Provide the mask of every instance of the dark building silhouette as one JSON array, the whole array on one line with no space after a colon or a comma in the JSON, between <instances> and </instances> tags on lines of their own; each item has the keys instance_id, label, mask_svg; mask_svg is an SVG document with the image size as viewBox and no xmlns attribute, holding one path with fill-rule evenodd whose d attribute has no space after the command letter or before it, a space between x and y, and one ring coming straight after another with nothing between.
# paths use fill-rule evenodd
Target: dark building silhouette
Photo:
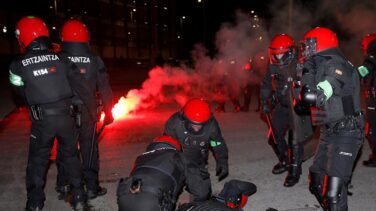
<instances>
[{"instance_id":1,"label":"dark building silhouette","mask_svg":"<svg viewBox=\"0 0 376 211\"><path fill-rule=\"evenodd\" d=\"M153 63L158 56L162 56L164 58L177 57L177 46L178 34L176 29L179 25L179 20L176 13L176 1L172 0L23 0L19 1L8 1L8 3L0 8L0 53L0 57L7 59L18 52L18 46L14 34L15 25L19 18L26 15L34 15L40 17L47 23L50 30L51 36L54 42L59 42L59 31L64 21L73 18L81 19L88 27L91 33L91 44L94 51L100 55L106 60L116 61L143 62Z\"/></svg>"}]
</instances>

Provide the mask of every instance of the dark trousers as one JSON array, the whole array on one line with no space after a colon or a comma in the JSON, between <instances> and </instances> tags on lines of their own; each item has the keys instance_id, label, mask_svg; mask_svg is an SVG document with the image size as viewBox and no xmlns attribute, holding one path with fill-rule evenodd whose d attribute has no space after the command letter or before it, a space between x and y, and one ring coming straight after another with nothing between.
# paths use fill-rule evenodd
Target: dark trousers
<instances>
[{"instance_id":1,"label":"dark trousers","mask_svg":"<svg viewBox=\"0 0 376 211\"><path fill-rule=\"evenodd\" d=\"M92 157L91 165L89 164L91 149L92 151L92 142L95 124L91 118L89 113L88 113L87 109L82 109L82 124L79 130L79 134L78 138L79 144L79 151L81 156L83 169L83 176L85 184L87 189L90 190L96 191L98 187L99 183L98 177L99 167L99 160L98 143L95 139L93 152ZM57 186L62 186L67 184L67 169L60 165L62 161L63 156L61 156L61 151L58 147L58 155L57 159L58 167Z\"/></svg>"},{"instance_id":2,"label":"dark trousers","mask_svg":"<svg viewBox=\"0 0 376 211\"><path fill-rule=\"evenodd\" d=\"M261 105L260 98L260 85L258 84L254 84L250 83L246 85L243 90L244 96L244 108L249 109L250 104L252 99L252 94L254 94L254 96L256 99L258 103L257 105L257 109L259 109Z\"/></svg>"},{"instance_id":3,"label":"dark trousers","mask_svg":"<svg viewBox=\"0 0 376 211\"><path fill-rule=\"evenodd\" d=\"M369 125L369 129L371 132L371 134L369 140L369 144L371 149L374 156L376 156L376 97L371 97L368 99L367 112L367 121Z\"/></svg>"},{"instance_id":4,"label":"dark trousers","mask_svg":"<svg viewBox=\"0 0 376 211\"><path fill-rule=\"evenodd\" d=\"M352 174L352 170L359 150L363 142L363 133L361 128L355 129L346 129L342 131L333 132L332 129L325 128L325 126L322 126L321 131L319 144L317 148L312 166L310 167L310 171L317 174L322 178L326 176L331 177L337 177L344 181L344 187L342 187L342 192L340 198L338 202L338 210L347 210L347 186L350 180ZM324 181L321 181L319 185L324 188Z\"/></svg>"},{"instance_id":5,"label":"dark trousers","mask_svg":"<svg viewBox=\"0 0 376 211\"><path fill-rule=\"evenodd\" d=\"M81 178L82 176L80 163L78 158L76 132L73 118L68 114L64 115L56 115L44 116L42 121L32 121L32 126L30 138L28 161L26 172L26 185L27 189L28 205L34 207L39 206L43 207L45 196L43 189L45 184L47 169L51 150L55 137L58 139L58 144L62 160L61 164L67 171L67 183L71 184L74 196L82 196Z\"/></svg>"},{"instance_id":6,"label":"dark trousers","mask_svg":"<svg viewBox=\"0 0 376 211\"><path fill-rule=\"evenodd\" d=\"M291 117L290 113L289 108L278 104L275 108L272 113L272 120L271 118L272 128L275 136L276 146L281 156L286 155L287 155L287 151L288 147L285 138L286 131L291 127L290 121L291 123Z\"/></svg>"}]
</instances>

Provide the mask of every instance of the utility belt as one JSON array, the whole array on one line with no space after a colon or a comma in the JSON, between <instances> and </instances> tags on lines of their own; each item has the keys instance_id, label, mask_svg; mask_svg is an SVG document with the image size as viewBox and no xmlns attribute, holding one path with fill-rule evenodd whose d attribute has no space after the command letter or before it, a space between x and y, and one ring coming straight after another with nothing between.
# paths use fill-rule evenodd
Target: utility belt
<instances>
[{"instance_id":1,"label":"utility belt","mask_svg":"<svg viewBox=\"0 0 376 211\"><path fill-rule=\"evenodd\" d=\"M70 115L70 109L68 108L43 108L39 105L31 105L30 108L30 115L34 121L39 121L43 120L44 116L63 115Z\"/></svg>"},{"instance_id":2,"label":"utility belt","mask_svg":"<svg viewBox=\"0 0 376 211\"><path fill-rule=\"evenodd\" d=\"M363 130L364 128L364 115L362 111L359 111L350 116L345 116L342 120L331 123L325 124L325 127L327 131L336 133L337 132L350 132L359 129L359 130Z\"/></svg>"}]
</instances>

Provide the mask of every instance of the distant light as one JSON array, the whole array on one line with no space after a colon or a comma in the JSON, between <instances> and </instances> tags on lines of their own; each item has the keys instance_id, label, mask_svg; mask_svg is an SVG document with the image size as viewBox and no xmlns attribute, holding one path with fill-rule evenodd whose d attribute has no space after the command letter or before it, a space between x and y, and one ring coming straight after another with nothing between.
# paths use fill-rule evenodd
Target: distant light
<instances>
[{"instance_id":1,"label":"distant light","mask_svg":"<svg viewBox=\"0 0 376 211\"><path fill-rule=\"evenodd\" d=\"M260 59L264 60L265 59L264 56L261 56Z\"/></svg>"},{"instance_id":2,"label":"distant light","mask_svg":"<svg viewBox=\"0 0 376 211\"><path fill-rule=\"evenodd\" d=\"M54 30L56 30L56 27L54 26L51 28Z\"/></svg>"},{"instance_id":3,"label":"distant light","mask_svg":"<svg viewBox=\"0 0 376 211\"><path fill-rule=\"evenodd\" d=\"M256 25L252 25L253 28L256 28Z\"/></svg>"},{"instance_id":4,"label":"distant light","mask_svg":"<svg viewBox=\"0 0 376 211\"><path fill-rule=\"evenodd\" d=\"M133 11L136 12L136 8L134 8Z\"/></svg>"},{"instance_id":5,"label":"distant light","mask_svg":"<svg viewBox=\"0 0 376 211\"><path fill-rule=\"evenodd\" d=\"M177 39L180 39L181 38L179 34L177 37Z\"/></svg>"},{"instance_id":6,"label":"distant light","mask_svg":"<svg viewBox=\"0 0 376 211\"><path fill-rule=\"evenodd\" d=\"M257 18L259 16L255 15L254 14L254 18Z\"/></svg>"},{"instance_id":7,"label":"distant light","mask_svg":"<svg viewBox=\"0 0 376 211\"><path fill-rule=\"evenodd\" d=\"M128 35L131 35L131 32L128 32Z\"/></svg>"},{"instance_id":8,"label":"distant light","mask_svg":"<svg viewBox=\"0 0 376 211\"><path fill-rule=\"evenodd\" d=\"M164 10L168 10L168 8L167 7L163 7Z\"/></svg>"},{"instance_id":9,"label":"distant light","mask_svg":"<svg viewBox=\"0 0 376 211\"><path fill-rule=\"evenodd\" d=\"M72 10L69 8L66 10L69 12Z\"/></svg>"},{"instance_id":10,"label":"distant light","mask_svg":"<svg viewBox=\"0 0 376 211\"><path fill-rule=\"evenodd\" d=\"M182 19L186 19L186 16L182 16Z\"/></svg>"},{"instance_id":11,"label":"distant light","mask_svg":"<svg viewBox=\"0 0 376 211\"><path fill-rule=\"evenodd\" d=\"M256 11L252 10L251 13L252 14Z\"/></svg>"},{"instance_id":12,"label":"distant light","mask_svg":"<svg viewBox=\"0 0 376 211\"><path fill-rule=\"evenodd\" d=\"M202 1L203 0L198 0L198 3L201 3Z\"/></svg>"},{"instance_id":13,"label":"distant light","mask_svg":"<svg viewBox=\"0 0 376 211\"><path fill-rule=\"evenodd\" d=\"M145 25L149 24L147 23L149 22L145 21Z\"/></svg>"},{"instance_id":14,"label":"distant light","mask_svg":"<svg viewBox=\"0 0 376 211\"><path fill-rule=\"evenodd\" d=\"M158 8L158 5L153 6L156 8Z\"/></svg>"},{"instance_id":15,"label":"distant light","mask_svg":"<svg viewBox=\"0 0 376 211\"><path fill-rule=\"evenodd\" d=\"M52 5L48 8L53 9L54 7Z\"/></svg>"},{"instance_id":16,"label":"distant light","mask_svg":"<svg viewBox=\"0 0 376 211\"><path fill-rule=\"evenodd\" d=\"M87 11L84 11L84 14L87 14Z\"/></svg>"},{"instance_id":17,"label":"distant light","mask_svg":"<svg viewBox=\"0 0 376 211\"><path fill-rule=\"evenodd\" d=\"M147 3L144 3L144 6L147 6Z\"/></svg>"},{"instance_id":18,"label":"distant light","mask_svg":"<svg viewBox=\"0 0 376 211\"><path fill-rule=\"evenodd\" d=\"M7 33L7 27L5 25L2 30L4 32L2 33Z\"/></svg>"},{"instance_id":19,"label":"distant light","mask_svg":"<svg viewBox=\"0 0 376 211\"><path fill-rule=\"evenodd\" d=\"M230 63L231 64L235 64L237 62L235 60L231 60Z\"/></svg>"},{"instance_id":20,"label":"distant light","mask_svg":"<svg viewBox=\"0 0 376 211\"><path fill-rule=\"evenodd\" d=\"M143 63L139 61L135 64L140 65Z\"/></svg>"},{"instance_id":21,"label":"distant light","mask_svg":"<svg viewBox=\"0 0 376 211\"><path fill-rule=\"evenodd\" d=\"M163 27L167 28L169 26L166 24L164 24Z\"/></svg>"},{"instance_id":22,"label":"distant light","mask_svg":"<svg viewBox=\"0 0 376 211\"><path fill-rule=\"evenodd\" d=\"M136 1L134 0L133 3L136 3Z\"/></svg>"},{"instance_id":23,"label":"distant light","mask_svg":"<svg viewBox=\"0 0 376 211\"><path fill-rule=\"evenodd\" d=\"M261 41L263 38L262 36L261 36L257 39Z\"/></svg>"}]
</instances>

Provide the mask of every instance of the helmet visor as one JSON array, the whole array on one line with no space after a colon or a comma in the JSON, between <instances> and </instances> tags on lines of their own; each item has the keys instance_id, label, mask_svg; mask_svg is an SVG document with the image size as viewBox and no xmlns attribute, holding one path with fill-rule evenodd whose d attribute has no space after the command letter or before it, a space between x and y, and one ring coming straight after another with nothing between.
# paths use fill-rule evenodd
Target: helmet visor
<instances>
[{"instance_id":1,"label":"helmet visor","mask_svg":"<svg viewBox=\"0 0 376 211\"><path fill-rule=\"evenodd\" d=\"M306 59L316 54L316 49L317 43L315 38L308 38L301 41L300 42L300 50L301 56L305 59Z\"/></svg>"}]
</instances>

